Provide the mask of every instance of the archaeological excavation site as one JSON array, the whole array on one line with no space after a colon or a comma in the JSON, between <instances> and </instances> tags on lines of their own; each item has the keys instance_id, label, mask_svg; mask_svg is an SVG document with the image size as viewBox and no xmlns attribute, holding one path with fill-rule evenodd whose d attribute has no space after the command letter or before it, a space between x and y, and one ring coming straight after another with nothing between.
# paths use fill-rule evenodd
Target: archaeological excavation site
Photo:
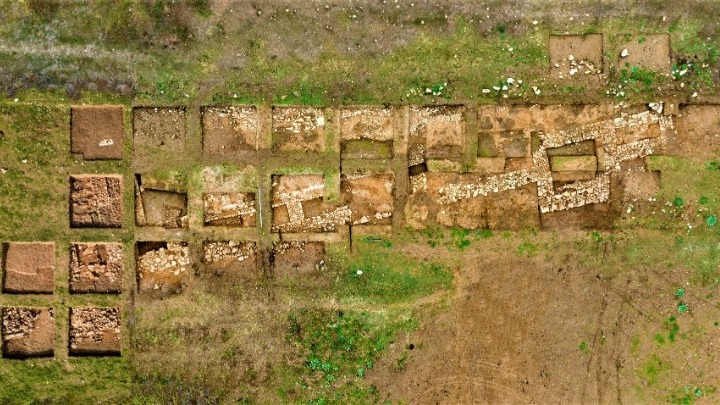
<instances>
[{"instance_id":1,"label":"archaeological excavation site","mask_svg":"<svg viewBox=\"0 0 720 405\"><path fill-rule=\"evenodd\" d=\"M720 223L720 4L712 0L611 2L429 1L142 0L79 2L59 0L0 1L0 186L0 404L540 404L653 403L708 404L720 402Z\"/></svg>"}]
</instances>

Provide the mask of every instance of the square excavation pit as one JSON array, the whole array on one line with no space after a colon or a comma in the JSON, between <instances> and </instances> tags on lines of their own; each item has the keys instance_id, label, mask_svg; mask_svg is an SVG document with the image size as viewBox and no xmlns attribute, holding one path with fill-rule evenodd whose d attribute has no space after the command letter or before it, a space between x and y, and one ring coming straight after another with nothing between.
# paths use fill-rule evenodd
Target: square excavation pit
<instances>
[{"instance_id":1,"label":"square excavation pit","mask_svg":"<svg viewBox=\"0 0 720 405\"><path fill-rule=\"evenodd\" d=\"M71 152L82 154L85 160L119 159L123 159L124 133L124 107L120 105L103 105L89 106L71 106Z\"/></svg>"},{"instance_id":2,"label":"square excavation pit","mask_svg":"<svg viewBox=\"0 0 720 405\"><path fill-rule=\"evenodd\" d=\"M286 278L290 278L296 276L324 270L325 264L325 246L324 242L293 241L290 242L284 241L274 242L270 259L271 268L274 276L279 279Z\"/></svg>"},{"instance_id":3,"label":"square excavation pit","mask_svg":"<svg viewBox=\"0 0 720 405\"><path fill-rule=\"evenodd\" d=\"M136 247L137 256L136 261L136 274L139 294L153 298L164 298L176 294L182 293L187 286L191 271L189 249L187 243L183 242L137 242Z\"/></svg>"},{"instance_id":4,"label":"square excavation pit","mask_svg":"<svg viewBox=\"0 0 720 405\"><path fill-rule=\"evenodd\" d=\"M319 108L305 107L273 107L272 112L272 138L273 148L277 151L290 151L323 152L325 149L325 118L323 110Z\"/></svg>"},{"instance_id":5,"label":"square excavation pit","mask_svg":"<svg viewBox=\"0 0 720 405\"><path fill-rule=\"evenodd\" d=\"M187 206L188 202L187 193L165 189L160 189L163 185L148 181L146 186L141 175L136 175L136 205L135 210L137 226L160 227L171 229L176 228L188 228Z\"/></svg>"},{"instance_id":6,"label":"square excavation pit","mask_svg":"<svg viewBox=\"0 0 720 405\"><path fill-rule=\"evenodd\" d=\"M595 80L599 77L603 70L603 34L588 34L586 35L550 35L549 40L550 72L550 77L554 79Z\"/></svg>"},{"instance_id":7,"label":"square excavation pit","mask_svg":"<svg viewBox=\"0 0 720 405\"><path fill-rule=\"evenodd\" d=\"M273 230L281 232L326 232L333 231L339 223L345 223L349 213L346 207L338 208L334 205L324 201L325 187L324 175L319 174L288 174L284 175L272 175L272 186Z\"/></svg>"},{"instance_id":8,"label":"square excavation pit","mask_svg":"<svg viewBox=\"0 0 720 405\"><path fill-rule=\"evenodd\" d=\"M668 34L651 34L649 35L635 35L621 36L618 39L620 43L615 50L615 59L619 70L626 69L636 66L640 68L654 71L669 74L671 69L670 46L670 38Z\"/></svg>"},{"instance_id":9,"label":"square excavation pit","mask_svg":"<svg viewBox=\"0 0 720 405\"><path fill-rule=\"evenodd\" d=\"M203 152L209 155L226 156L231 156L239 152L252 152L258 150L258 114L255 106L230 106L228 107L202 107Z\"/></svg>"},{"instance_id":10,"label":"square excavation pit","mask_svg":"<svg viewBox=\"0 0 720 405\"><path fill-rule=\"evenodd\" d=\"M204 226L250 227L256 227L256 214L257 214L255 193L239 193L218 192L203 194L204 222Z\"/></svg>"},{"instance_id":11,"label":"square excavation pit","mask_svg":"<svg viewBox=\"0 0 720 405\"><path fill-rule=\"evenodd\" d=\"M53 308L7 307L2 309L2 337L3 357L8 358L49 357L54 355L54 346L56 329Z\"/></svg>"},{"instance_id":12,"label":"square excavation pit","mask_svg":"<svg viewBox=\"0 0 720 405\"><path fill-rule=\"evenodd\" d=\"M122 252L122 245L117 243L75 243L70 245L70 280L69 284L71 293L120 293L122 285L123 259Z\"/></svg>"},{"instance_id":13,"label":"square excavation pit","mask_svg":"<svg viewBox=\"0 0 720 405\"><path fill-rule=\"evenodd\" d=\"M720 150L720 117L720 104L709 104L705 105L681 105L680 110L681 114L678 120L677 139L671 143L668 153L697 158L702 159L716 159Z\"/></svg>"},{"instance_id":14,"label":"square excavation pit","mask_svg":"<svg viewBox=\"0 0 720 405\"><path fill-rule=\"evenodd\" d=\"M341 192L346 205L351 209L351 218L350 220L353 225L387 225L392 223L392 217L394 209L394 189L395 183L393 174L369 174L343 175L341 182Z\"/></svg>"},{"instance_id":15,"label":"square excavation pit","mask_svg":"<svg viewBox=\"0 0 720 405\"><path fill-rule=\"evenodd\" d=\"M121 317L119 308L77 307L70 309L69 342L69 354L73 356L119 356L121 352Z\"/></svg>"},{"instance_id":16,"label":"square excavation pit","mask_svg":"<svg viewBox=\"0 0 720 405\"><path fill-rule=\"evenodd\" d=\"M353 159L388 159L394 157L394 142L397 131L394 123L393 108L369 107L367 108L351 108L343 109L340 113L341 141L341 157Z\"/></svg>"},{"instance_id":17,"label":"square excavation pit","mask_svg":"<svg viewBox=\"0 0 720 405\"><path fill-rule=\"evenodd\" d=\"M527 130L523 131L516 131L511 131L489 132L481 131L478 140L478 157L485 158L494 158L498 157L509 158L521 158L530 157L532 131Z\"/></svg>"},{"instance_id":18,"label":"square excavation pit","mask_svg":"<svg viewBox=\"0 0 720 405\"><path fill-rule=\"evenodd\" d=\"M87 175L73 175L70 179L70 215L71 227L77 228L84 227L107 228L118 228L122 226L123 212L122 175Z\"/></svg>"},{"instance_id":19,"label":"square excavation pit","mask_svg":"<svg viewBox=\"0 0 720 405\"><path fill-rule=\"evenodd\" d=\"M200 274L207 278L217 279L224 283L231 283L256 278L259 274L258 270L257 249L255 242L232 241L205 241L203 244L203 269Z\"/></svg>"},{"instance_id":20,"label":"square excavation pit","mask_svg":"<svg viewBox=\"0 0 720 405\"><path fill-rule=\"evenodd\" d=\"M144 148L157 148L165 151L180 152L184 151L185 147L186 133L186 112L185 107L135 107L133 110L133 144L135 153L142 152Z\"/></svg>"},{"instance_id":21,"label":"square excavation pit","mask_svg":"<svg viewBox=\"0 0 720 405\"><path fill-rule=\"evenodd\" d=\"M414 106L410 108L409 156L415 144L413 153L424 153L424 159L430 159L461 158L464 151L465 141L465 133L464 106L428 106L422 107ZM411 162L418 160L408 156Z\"/></svg>"},{"instance_id":22,"label":"square excavation pit","mask_svg":"<svg viewBox=\"0 0 720 405\"><path fill-rule=\"evenodd\" d=\"M3 244L3 292L10 293L32 294L33 293L52 294L54 286L55 258L53 242L12 242Z\"/></svg>"}]
</instances>

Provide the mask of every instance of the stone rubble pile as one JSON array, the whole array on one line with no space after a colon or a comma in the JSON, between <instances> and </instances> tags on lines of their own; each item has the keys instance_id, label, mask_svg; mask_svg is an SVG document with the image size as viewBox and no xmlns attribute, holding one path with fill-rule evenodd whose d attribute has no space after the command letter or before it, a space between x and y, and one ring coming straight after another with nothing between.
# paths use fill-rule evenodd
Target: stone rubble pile
<instances>
[{"instance_id":1,"label":"stone rubble pile","mask_svg":"<svg viewBox=\"0 0 720 405\"><path fill-rule=\"evenodd\" d=\"M3 310L2 330L4 339L7 340L21 337L32 331L42 311L37 308L26 308L10 307ZM50 308L50 315L53 316L53 310Z\"/></svg>"},{"instance_id":2,"label":"stone rubble pile","mask_svg":"<svg viewBox=\"0 0 720 405\"><path fill-rule=\"evenodd\" d=\"M162 247L156 250L152 250L140 256L138 260L138 269L139 277L142 278L144 273L154 273L159 272L170 273L178 275L187 271L190 263L189 256L189 251L188 247L176 242L167 242L167 248Z\"/></svg>"},{"instance_id":3,"label":"stone rubble pile","mask_svg":"<svg viewBox=\"0 0 720 405\"><path fill-rule=\"evenodd\" d=\"M216 242L207 242L203 244L203 258L205 263L211 263L229 259L240 262L248 259L256 254L256 248L254 243L250 242L222 241Z\"/></svg>"},{"instance_id":4,"label":"stone rubble pile","mask_svg":"<svg viewBox=\"0 0 720 405\"><path fill-rule=\"evenodd\" d=\"M71 327L70 336L70 344L71 348L77 348L82 341L102 341L105 334L109 331L113 331L118 337L120 333L120 312L119 308L73 308L71 312L71 318L70 323Z\"/></svg>"}]
</instances>

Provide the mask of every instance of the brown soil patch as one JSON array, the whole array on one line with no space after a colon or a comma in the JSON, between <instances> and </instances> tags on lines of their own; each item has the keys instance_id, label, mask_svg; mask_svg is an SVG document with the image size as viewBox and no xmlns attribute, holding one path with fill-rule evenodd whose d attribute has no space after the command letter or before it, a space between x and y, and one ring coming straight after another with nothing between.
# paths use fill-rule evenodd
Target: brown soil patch
<instances>
[{"instance_id":1,"label":"brown soil patch","mask_svg":"<svg viewBox=\"0 0 720 405\"><path fill-rule=\"evenodd\" d=\"M625 174L625 199L639 199L646 200L657 195L660 190L660 183L661 173L658 171L633 171Z\"/></svg>"},{"instance_id":2,"label":"brown soil patch","mask_svg":"<svg viewBox=\"0 0 720 405\"><path fill-rule=\"evenodd\" d=\"M256 226L256 204L255 193L203 193L204 221L205 226L253 227Z\"/></svg>"},{"instance_id":3,"label":"brown soil patch","mask_svg":"<svg viewBox=\"0 0 720 405\"><path fill-rule=\"evenodd\" d=\"M668 148L667 153L700 159L707 159L716 158L720 150L720 110L720 105L712 104L708 105L682 105L680 108L680 113L678 121L677 138Z\"/></svg>"},{"instance_id":4,"label":"brown soil patch","mask_svg":"<svg viewBox=\"0 0 720 405\"><path fill-rule=\"evenodd\" d=\"M167 151L181 152L185 149L186 131L186 112L185 107L135 107L133 110L133 140L135 153L142 152L142 148L156 148Z\"/></svg>"},{"instance_id":5,"label":"brown soil patch","mask_svg":"<svg viewBox=\"0 0 720 405\"><path fill-rule=\"evenodd\" d=\"M485 196L480 195L475 197L462 199L452 203L440 204L440 190L448 184L462 182L473 182L483 177L475 174L441 173L427 173L418 177L425 177L425 187L409 194L405 211L406 220L409 226L419 229L432 225L451 227L455 226L470 229L507 229L540 228L539 214L536 185L531 184L512 190L503 191Z\"/></svg>"},{"instance_id":6,"label":"brown soil patch","mask_svg":"<svg viewBox=\"0 0 720 405\"><path fill-rule=\"evenodd\" d=\"M615 116L613 104L572 104L570 105L549 105L545 106L539 105L490 105L478 107L478 126L481 131L492 133L506 131L540 131L549 132L595 122L611 118Z\"/></svg>"},{"instance_id":7,"label":"brown soil patch","mask_svg":"<svg viewBox=\"0 0 720 405\"><path fill-rule=\"evenodd\" d=\"M115 243L79 243L70 245L70 292L75 293L121 293L123 266L122 245Z\"/></svg>"},{"instance_id":8,"label":"brown soil patch","mask_svg":"<svg viewBox=\"0 0 720 405\"><path fill-rule=\"evenodd\" d=\"M430 159L461 158L464 151L465 139L465 131L464 106L435 106L419 107L413 106L410 110L410 120L409 145L419 145L424 152L424 157Z\"/></svg>"},{"instance_id":9,"label":"brown soil patch","mask_svg":"<svg viewBox=\"0 0 720 405\"><path fill-rule=\"evenodd\" d=\"M120 308L102 308L88 307L86 308L70 308L69 347L69 353L76 356L81 355L103 356L104 355L120 355L120 338L121 331Z\"/></svg>"},{"instance_id":10,"label":"brown soil patch","mask_svg":"<svg viewBox=\"0 0 720 405\"><path fill-rule=\"evenodd\" d=\"M272 223L274 231L283 232L333 232L338 225L347 221L349 214L347 207L338 207L334 204L329 203L324 200L325 192L324 176L320 174L287 174L287 175L272 175L272 198L273 218Z\"/></svg>"},{"instance_id":11,"label":"brown soil patch","mask_svg":"<svg viewBox=\"0 0 720 405\"><path fill-rule=\"evenodd\" d=\"M43 293L52 294L54 286L55 255L53 242L13 242L3 244L3 293Z\"/></svg>"},{"instance_id":12,"label":"brown soil patch","mask_svg":"<svg viewBox=\"0 0 720 405\"><path fill-rule=\"evenodd\" d=\"M589 34L587 35L551 35L549 39L550 73L551 79L564 81L598 83L602 80L603 64L603 34Z\"/></svg>"},{"instance_id":13,"label":"brown soil patch","mask_svg":"<svg viewBox=\"0 0 720 405\"><path fill-rule=\"evenodd\" d=\"M136 266L136 273L138 285L138 293L153 298L164 298L174 294L180 294L187 286L191 270L190 253L186 242L137 242L136 249L137 253Z\"/></svg>"},{"instance_id":14,"label":"brown soil patch","mask_svg":"<svg viewBox=\"0 0 720 405\"><path fill-rule=\"evenodd\" d=\"M344 108L340 112L341 146L341 157L353 159L391 159L394 155L394 140L400 131L395 122L394 108L375 107L359 108Z\"/></svg>"},{"instance_id":15,"label":"brown soil patch","mask_svg":"<svg viewBox=\"0 0 720 405\"><path fill-rule=\"evenodd\" d=\"M187 208L188 203L187 192L170 191L169 186L163 183L155 182L140 175L136 175L136 205L135 210L137 226L151 226L169 228L184 228L188 227Z\"/></svg>"},{"instance_id":16,"label":"brown soil patch","mask_svg":"<svg viewBox=\"0 0 720 405\"><path fill-rule=\"evenodd\" d=\"M652 34L650 35L644 35L632 36L621 43L615 50L615 56L618 69L627 69L634 66L659 72L669 74L671 66L670 49L670 38L668 34ZM627 56L623 57L622 52L627 49Z\"/></svg>"},{"instance_id":17,"label":"brown soil patch","mask_svg":"<svg viewBox=\"0 0 720 405\"><path fill-rule=\"evenodd\" d=\"M321 152L325 150L325 117L322 109L309 107L273 107L272 114L272 130L273 148L278 151L298 151Z\"/></svg>"},{"instance_id":18,"label":"brown soil patch","mask_svg":"<svg viewBox=\"0 0 720 405\"><path fill-rule=\"evenodd\" d=\"M3 358L21 358L47 356L53 356L55 335L54 312L52 308L36 308L8 307L2 309L2 320Z\"/></svg>"},{"instance_id":19,"label":"brown soil patch","mask_svg":"<svg viewBox=\"0 0 720 405\"><path fill-rule=\"evenodd\" d=\"M260 274L258 263L258 255L256 242L223 241L205 241L203 244L203 258L200 272L200 276L207 280L219 283L226 287L231 287L236 283L251 279L257 278Z\"/></svg>"},{"instance_id":20,"label":"brown soil patch","mask_svg":"<svg viewBox=\"0 0 720 405\"><path fill-rule=\"evenodd\" d=\"M123 208L122 175L73 175L70 179L70 186L71 190L70 197L70 221L72 227L111 227L118 228L122 226Z\"/></svg>"},{"instance_id":21,"label":"brown soil patch","mask_svg":"<svg viewBox=\"0 0 720 405\"><path fill-rule=\"evenodd\" d=\"M89 106L71 106L71 153L82 153L84 160L107 159L122 159L124 143L124 107L120 105L103 105Z\"/></svg>"},{"instance_id":22,"label":"brown soil patch","mask_svg":"<svg viewBox=\"0 0 720 405\"><path fill-rule=\"evenodd\" d=\"M253 151L258 150L258 130L259 122L257 108L253 106L244 107L236 106L228 107L202 107L203 150L206 154L224 156L231 156L236 152Z\"/></svg>"},{"instance_id":23,"label":"brown soil patch","mask_svg":"<svg viewBox=\"0 0 720 405\"><path fill-rule=\"evenodd\" d=\"M360 225L364 224L373 225L387 225L392 223L392 216L394 208L394 191L395 185L394 178L394 174L388 173L386 174L371 174L343 175L341 181L341 190L346 206L347 204L352 212L351 221L352 225Z\"/></svg>"},{"instance_id":24,"label":"brown soil patch","mask_svg":"<svg viewBox=\"0 0 720 405\"><path fill-rule=\"evenodd\" d=\"M292 277L300 275L305 275L322 269L325 264L325 246L324 242L316 242L294 241L290 242L274 242L270 258L271 268L275 277L280 279Z\"/></svg>"}]
</instances>

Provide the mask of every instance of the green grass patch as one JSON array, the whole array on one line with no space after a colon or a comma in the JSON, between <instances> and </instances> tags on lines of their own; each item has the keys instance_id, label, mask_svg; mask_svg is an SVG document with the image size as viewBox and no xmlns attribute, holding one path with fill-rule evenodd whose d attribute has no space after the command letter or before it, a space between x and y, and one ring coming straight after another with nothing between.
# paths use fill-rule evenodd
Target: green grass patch
<instances>
[{"instance_id":1,"label":"green grass patch","mask_svg":"<svg viewBox=\"0 0 720 405\"><path fill-rule=\"evenodd\" d=\"M436 291L450 288L453 274L445 265L418 260L401 253L383 243L386 247L380 246L372 239L362 239L354 244L354 252L350 254L342 249L329 249L329 263L336 273L333 289L340 301L359 301L380 304L407 302L431 294Z\"/></svg>"},{"instance_id":2,"label":"green grass patch","mask_svg":"<svg viewBox=\"0 0 720 405\"><path fill-rule=\"evenodd\" d=\"M65 362L48 359L28 360L20 361L4 359L0 371L0 402L11 404L64 403L131 403L131 371L127 358L75 358Z\"/></svg>"}]
</instances>

